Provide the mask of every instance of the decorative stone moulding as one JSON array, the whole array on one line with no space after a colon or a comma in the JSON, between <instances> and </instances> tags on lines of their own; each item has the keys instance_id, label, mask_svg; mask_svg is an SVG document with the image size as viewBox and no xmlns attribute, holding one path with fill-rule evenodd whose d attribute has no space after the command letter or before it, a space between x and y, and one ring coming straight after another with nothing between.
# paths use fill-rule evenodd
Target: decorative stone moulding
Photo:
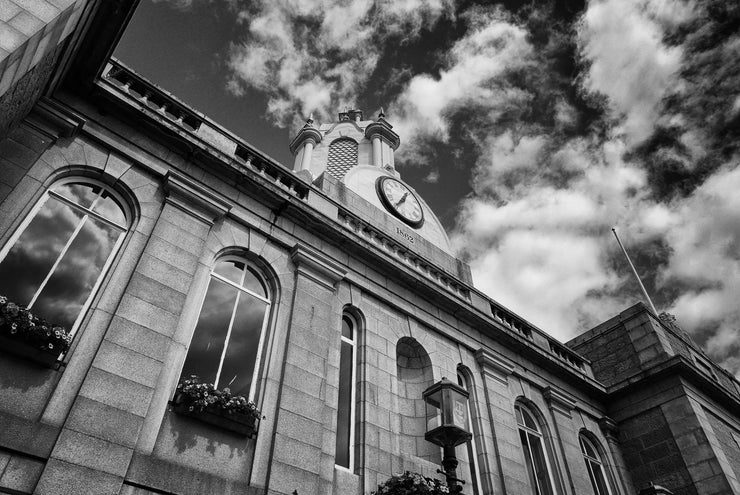
<instances>
[{"instance_id":1,"label":"decorative stone moulding","mask_svg":"<svg viewBox=\"0 0 740 495\"><path fill-rule=\"evenodd\" d=\"M575 407L576 403L575 399L568 394L548 386L544 391L543 395L548 402L550 408L568 417L571 417L571 412Z\"/></svg>"},{"instance_id":2,"label":"decorative stone moulding","mask_svg":"<svg viewBox=\"0 0 740 495\"><path fill-rule=\"evenodd\" d=\"M296 266L298 272L303 274L313 280L330 290L334 291L337 283L346 276L346 271L343 266L335 262L321 253L301 244L297 244L290 250L290 255L292 260Z\"/></svg>"},{"instance_id":3,"label":"decorative stone moulding","mask_svg":"<svg viewBox=\"0 0 740 495\"><path fill-rule=\"evenodd\" d=\"M225 430L230 431L249 438L255 438L259 427L259 417L249 414L241 412L230 412L218 409L189 410L189 406L185 403L182 392L177 391L172 402L173 411L183 416L191 417L204 423L212 425Z\"/></svg>"},{"instance_id":4,"label":"decorative stone moulding","mask_svg":"<svg viewBox=\"0 0 740 495\"><path fill-rule=\"evenodd\" d=\"M0 336L0 349L8 353L32 362L44 368L55 369L58 367L58 363L59 353L50 353L33 346L21 340L15 340L4 336Z\"/></svg>"}]
</instances>

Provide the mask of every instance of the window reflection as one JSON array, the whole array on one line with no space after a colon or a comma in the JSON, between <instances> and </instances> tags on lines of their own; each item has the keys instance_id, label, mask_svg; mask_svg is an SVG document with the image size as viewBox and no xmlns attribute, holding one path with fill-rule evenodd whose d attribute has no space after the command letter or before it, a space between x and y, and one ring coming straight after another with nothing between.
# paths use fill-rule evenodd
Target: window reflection
<instances>
[{"instance_id":1,"label":"window reflection","mask_svg":"<svg viewBox=\"0 0 740 495\"><path fill-rule=\"evenodd\" d=\"M610 495L610 491L604 474L604 470L602 461L595 444L584 435L582 433L579 437L581 449L585 460L594 492L594 495Z\"/></svg>"},{"instance_id":2,"label":"window reflection","mask_svg":"<svg viewBox=\"0 0 740 495\"><path fill-rule=\"evenodd\" d=\"M202 381L214 384L219 389L228 388L235 394L253 398L253 377L258 365L261 338L268 316L270 304L264 284L253 269L241 259L231 257L217 262L214 267L198 321L182 371L182 376L197 375Z\"/></svg>"},{"instance_id":3,"label":"window reflection","mask_svg":"<svg viewBox=\"0 0 740 495\"><path fill-rule=\"evenodd\" d=\"M72 331L102 274L126 231L125 214L119 202L103 187L88 183L72 183L58 184L44 195L36 213L25 225L9 248L0 253L0 294L7 296L9 300L33 310L39 316L51 323L63 326ZM105 208L95 212L96 204L106 204Z\"/></svg>"},{"instance_id":4,"label":"window reflection","mask_svg":"<svg viewBox=\"0 0 740 495\"><path fill-rule=\"evenodd\" d=\"M554 495L553 487L543 441L543 437L540 431L537 423L532 413L520 404L516 404L515 409L516 417L519 428L519 432L520 438L524 452L525 461L530 484L535 495Z\"/></svg>"}]
</instances>

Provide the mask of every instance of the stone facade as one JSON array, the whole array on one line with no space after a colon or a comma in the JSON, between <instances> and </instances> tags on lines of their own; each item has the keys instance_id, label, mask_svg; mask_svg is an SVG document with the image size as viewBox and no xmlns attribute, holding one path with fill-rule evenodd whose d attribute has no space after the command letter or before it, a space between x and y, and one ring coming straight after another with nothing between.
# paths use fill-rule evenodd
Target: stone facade
<instances>
[{"instance_id":1,"label":"stone facade","mask_svg":"<svg viewBox=\"0 0 740 495\"><path fill-rule=\"evenodd\" d=\"M32 110L9 129L0 145L0 259L6 255L54 188L72 181L90 183L115 195L126 218L126 230L82 308L69 351L50 368L0 348L0 492L48 494L367 494L392 474L409 470L436 477L441 452L423 439L429 417L420 392L443 377L459 377L469 391L471 447L458 446L461 478L479 480L464 491L481 495L534 493L533 483L547 483L557 495L594 494L592 469L584 459L582 437L596 447L600 468L611 495L634 495L654 483L653 493L740 494L740 384L712 362L678 327L638 304L564 345L473 288L469 267L449 253L447 247L400 222L367 196L361 181L353 185L318 171L329 152L310 130L296 142L293 170L264 156L258 150L107 57L91 38L125 23L135 2L117 2L116 9L102 7L67 50L56 54L48 78L62 77L60 85L28 105ZM254 439L176 411L172 397L195 338L215 264L230 257L245 261L261 279L270 304L259 339L252 395L263 415ZM350 124L360 142L357 165L394 174L392 152L398 144L384 120L364 121L359 118L315 130L321 138ZM342 387L349 368L352 388L349 468L337 465ZM352 366L343 361L344 314L356 323ZM537 462L523 447L523 435L543 452L541 479L530 476ZM66 71L80 61L103 71ZM535 423L523 428L520 410L530 413ZM302 160L311 139L310 160Z\"/></svg>"}]
</instances>

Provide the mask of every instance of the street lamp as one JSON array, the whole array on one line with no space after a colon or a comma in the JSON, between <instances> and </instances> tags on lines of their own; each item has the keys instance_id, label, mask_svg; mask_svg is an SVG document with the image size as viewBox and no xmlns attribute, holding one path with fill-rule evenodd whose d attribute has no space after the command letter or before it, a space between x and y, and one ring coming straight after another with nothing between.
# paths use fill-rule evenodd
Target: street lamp
<instances>
[{"instance_id":1,"label":"street lamp","mask_svg":"<svg viewBox=\"0 0 740 495\"><path fill-rule=\"evenodd\" d=\"M442 464L444 471L438 471L446 476L446 480L451 494L460 494L463 488L457 484L466 482L457 478L455 470L458 464L455 454L455 447L468 441L472 438L472 434L466 429L468 425L468 415L467 400L469 395L468 391L443 377L442 380L432 385L423 392L424 402L436 409L437 426L426 432L425 439L443 448L443 457Z\"/></svg>"}]
</instances>

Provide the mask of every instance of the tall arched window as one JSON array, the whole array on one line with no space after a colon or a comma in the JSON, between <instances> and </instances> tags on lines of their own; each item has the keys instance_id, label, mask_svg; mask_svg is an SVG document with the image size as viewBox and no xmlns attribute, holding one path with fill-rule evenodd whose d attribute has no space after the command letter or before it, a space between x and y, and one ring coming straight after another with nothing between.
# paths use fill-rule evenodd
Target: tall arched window
<instances>
[{"instance_id":1,"label":"tall arched window","mask_svg":"<svg viewBox=\"0 0 740 495\"><path fill-rule=\"evenodd\" d=\"M342 323L340 359L337 422L335 464L342 467L352 470L354 462L354 438L355 394L356 346L358 326L356 319L345 312L342 317Z\"/></svg>"},{"instance_id":2,"label":"tall arched window","mask_svg":"<svg viewBox=\"0 0 740 495\"><path fill-rule=\"evenodd\" d=\"M477 431L474 428L472 420L471 405L472 394L467 402L468 422L467 429L473 434L473 438L468 442L461 446L457 447L459 453L458 458L469 465L469 474L470 478L467 485L471 488L473 495L478 495L482 494L481 480L478 465L478 460L476 442ZM457 378L458 384L469 392L471 392L471 386L469 378L462 369L458 369Z\"/></svg>"},{"instance_id":3,"label":"tall arched window","mask_svg":"<svg viewBox=\"0 0 740 495\"><path fill-rule=\"evenodd\" d=\"M538 495L554 495L553 482L549 467L545 446L544 439L534 415L530 410L521 404L517 403L515 407L515 412L524 453L526 466L533 494Z\"/></svg>"},{"instance_id":4,"label":"tall arched window","mask_svg":"<svg viewBox=\"0 0 740 495\"><path fill-rule=\"evenodd\" d=\"M84 312L129 228L130 222L122 201L114 192L96 181L79 179L60 182L48 190L9 242L0 252L0 295L17 304L28 308L36 315L71 332L75 331Z\"/></svg>"},{"instance_id":5,"label":"tall arched window","mask_svg":"<svg viewBox=\"0 0 740 495\"><path fill-rule=\"evenodd\" d=\"M583 434L579 434L579 439L581 448L595 495L612 495L607 482L602 461L596 444Z\"/></svg>"},{"instance_id":6,"label":"tall arched window","mask_svg":"<svg viewBox=\"0 0 740 495\"><path fill-rule=\"evenodd\" d=\"M211 383L218 389L230 388L232 393L253 399L255 394L255 374L259 367L260 356L271 303L270 294L266 284L257 270L244 259L233 255L218 260L213 268L199 317L182 371L182 377L197 375L202 382Z\"/></svg>"},{"instance_id":7,"label":"tall arched window","mask_svg":"<svg viewBox=\"0 0 740 495\"><path fill-rule=\"evenodd\" d=\"M329 148L326 172L338 180L341 180L349 170L357 165L358 161L358 143L354 140L350 138L338 138L330 144Z\"/></svg>"}]
</instances>

